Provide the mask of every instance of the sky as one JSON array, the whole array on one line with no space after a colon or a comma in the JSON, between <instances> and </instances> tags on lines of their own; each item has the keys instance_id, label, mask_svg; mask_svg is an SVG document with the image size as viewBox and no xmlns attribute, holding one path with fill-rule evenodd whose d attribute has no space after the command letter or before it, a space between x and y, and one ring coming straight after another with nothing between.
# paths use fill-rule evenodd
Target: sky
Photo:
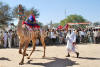
<instances>
[{"instance_id":1,"label":"sky","mask_svg":"<svg viewBox=\"0 0 100 67\"><path fill-rule=\"evenodd\" d=\"M54 23L57 23L64 19L66 17L70 15L71 14L75 14L83 16L83 17L89 21L94 22L100 21L100 0L0 0L0 1L5 3L7 4L12 8L13 8L19 4L21 4L27 8L28 9L32 8L33 7L39 10L40 15L39 18L36 19L41 22L45 25L50 23L52 19L53 24ZM17 20L15 20L16 25L17 24Z\"/></svg>"}]
</instances>

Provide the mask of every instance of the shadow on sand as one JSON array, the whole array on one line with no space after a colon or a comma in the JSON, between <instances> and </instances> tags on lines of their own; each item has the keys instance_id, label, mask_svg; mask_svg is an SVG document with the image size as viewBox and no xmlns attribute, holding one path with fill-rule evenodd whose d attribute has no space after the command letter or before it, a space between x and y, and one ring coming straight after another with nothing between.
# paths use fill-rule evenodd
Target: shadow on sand
<instances>
[{"instance_id":1,"label":"shadow on sand","mask_svg":"<svg viewBox=\"0 0 100 67\"><path fill-rule=\"evenodd\" d=\"M3 57L1 58L0 59L1 60L3 60L12 61L8 58Z\"/></svg>"},{"instance_id":2,"label":"shadow on sand","mask_svg":"<svg viewBox=\"0 0 100 67\"><path fill-rule=\"evenodd\" d=\"M83 59L92 60L100 60L100 58L96 58L90 57L79 57L79 59Z\"/></svg>"},{"instance_id":3,"label":"shadow on sand","mask_svg":"<svg viewBox=\"0 0 100 67\"><path fill-rule=\"evenodd\" d=\"M29 60L26 64L36 65L40 65L46 67L65 67L70 66L77 65L79 64L75 62L77 61L73 61L67 58L63 59L54 57L55 58L45 58L48 60L54 60L49 62L43 63L31 63L32 60Z\"/></svg>"},{"instance_id":4,"label":"shadow on sand","mask_svg":"<svg viewBox=\"0 0 100 67\"><path fill-rule=\"evenodd\" d=\"M44 51L38 50L34 50L37 51L42 52ZM29 50L26 51L33 51L31 50L27 49Z\"/></svg>"}]
</instances>

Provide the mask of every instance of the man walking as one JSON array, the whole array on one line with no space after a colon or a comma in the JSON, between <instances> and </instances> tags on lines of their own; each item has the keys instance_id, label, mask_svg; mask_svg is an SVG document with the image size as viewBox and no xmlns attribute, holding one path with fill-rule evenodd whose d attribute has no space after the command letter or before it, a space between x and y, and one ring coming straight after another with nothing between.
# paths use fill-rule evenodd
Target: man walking
<instances>
[{"instance_id":1,"label":"man walking","mask_svg":"<svg viewBox=\"0 0 100 67\"><path fill-rule=\"evenodd\" d=\"M70 57L70 52L74 52L77 56L77 59L79 57L79 53L75 50L76 40L76 33L75 32L77 31L73 31L72 29L70 30L69 31L66 37L67 41L67 45L66 48L67 46L68 55L65 57Z\"/></svg>"}]
</instances>

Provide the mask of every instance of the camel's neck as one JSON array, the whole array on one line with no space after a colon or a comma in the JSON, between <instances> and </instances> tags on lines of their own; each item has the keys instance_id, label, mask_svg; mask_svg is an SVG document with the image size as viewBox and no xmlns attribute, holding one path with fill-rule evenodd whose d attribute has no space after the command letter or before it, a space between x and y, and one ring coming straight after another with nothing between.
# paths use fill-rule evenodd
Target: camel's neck
<instances>
[{"instance_id":1,"label":"camel's neck","mask_svg":"<svg viewBox=\"0 0 100 67\"><path fill-rule=\"evenodd\" d=\"M22 20L19 20L18 23L18 27L22 27Z\"/></svg>"},{"instance_id":2,"label":"camel's neck","mask_svg":"<svg viewBox=\"0 0 100 67\"><path fill-rule=\"evenodd\" d=\"M22 21L24 20L19 20L18 23L17 30L20 34L22 31Z\"/></svg>"}]
</instances>

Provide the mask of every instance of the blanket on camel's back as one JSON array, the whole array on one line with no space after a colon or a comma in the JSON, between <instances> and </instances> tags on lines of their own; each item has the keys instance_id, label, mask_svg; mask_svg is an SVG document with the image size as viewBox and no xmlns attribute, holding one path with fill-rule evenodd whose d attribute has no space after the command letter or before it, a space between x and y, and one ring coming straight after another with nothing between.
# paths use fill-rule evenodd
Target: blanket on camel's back
<instances>
[{"instance_id":1,"label":"blanket on camel's back","mask_svg":"<svg viewBox=\"0 0 100 67\"><path fill-rule=\"evenodd\" d=\"M25 21L22 22L23 26L28 28L28 30L32 30L31 31L35 29L40 29L40 27L38 23L28 23ZM24 26L25 25L27 26Z\"/></svg>"}]
</instances>

